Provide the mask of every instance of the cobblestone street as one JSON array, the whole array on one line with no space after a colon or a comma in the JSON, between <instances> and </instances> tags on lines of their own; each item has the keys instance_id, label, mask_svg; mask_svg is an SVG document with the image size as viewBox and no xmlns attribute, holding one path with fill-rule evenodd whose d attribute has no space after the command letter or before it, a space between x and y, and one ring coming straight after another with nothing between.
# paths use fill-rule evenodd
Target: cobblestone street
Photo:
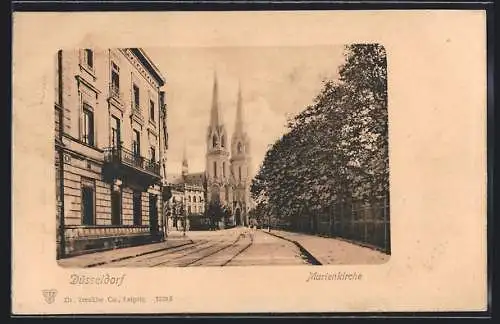
<instances>
[{"instance_id":1,"label":"cobblestone street","mask_svg":"<svg viewBox=\"0 0 500 324\"><path fill-rule=\"evenodd\" d=\"M262 265L303 265L326 264L351 264L382 263L387 261L389 257L380 252L336 239L282 231L253 230L243 227L214 231L195 231L189 232L184 236L178 232L173 232L166 242L94 253L60 260L58 264L68 267L176 267L199 266L239 266Z\"/></svg>"}]
</instances>

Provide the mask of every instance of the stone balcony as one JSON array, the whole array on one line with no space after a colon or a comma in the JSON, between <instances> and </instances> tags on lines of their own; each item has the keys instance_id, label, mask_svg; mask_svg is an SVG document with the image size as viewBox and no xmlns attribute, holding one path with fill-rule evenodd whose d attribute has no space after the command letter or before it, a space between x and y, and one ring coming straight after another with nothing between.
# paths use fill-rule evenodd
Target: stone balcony
<instances>
[{"instance_id":1,"label":"stone balcony","mask_svg":"<svg viewBox=\"0 0 500 324\"><path fill-rule=\"evenodd\" d=\"M161 181L160 168L160 163L143 157L122 147L112 147L104 149L104 161L105 177L111 180L126 178L147 187L155 183L159 183Z\"/></svg>"}]
</instances>

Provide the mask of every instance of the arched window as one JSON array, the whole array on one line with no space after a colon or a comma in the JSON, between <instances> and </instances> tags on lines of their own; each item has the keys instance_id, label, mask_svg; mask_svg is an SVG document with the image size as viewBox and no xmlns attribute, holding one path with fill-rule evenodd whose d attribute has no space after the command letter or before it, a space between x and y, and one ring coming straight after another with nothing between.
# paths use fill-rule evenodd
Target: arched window
<instances>
[{"instance_id":1,"label":"arched window","mask_svg":"<svg viewBox=\"0 0 500 324\"><path fill-rule=\"evenodd\" d=\"M240 165L238 171L239 169L239 179L241 182L242 175L241 171L241 167Z\"/></svg>"},{"instance_id":2,"label":"arched window","mask_svg":"<svg viewBox=\"0 0 500 324\"><path fill-rule=\"evenodd\" d=\"M225 138L224 134L221 138L221 147L224 148L225 146Z\"/></svg>"},{"instance_id":3,"label":"arched window","mask_svg":"<svg viewBox=\"0 0 500 324\"><path fill-rule=\"evenodd\" d=\"M237 147L238 154L239 153L243 152L242 151L242 146L241 142L238 142Z\"/></svg>"},{"instance_id":4,"label":"arched window","mask_svg":"<svg viewBox=\"0 0 500 324\"><path fill-rule=\"evenodd\" d=\"M212 189L211 196L211 200L214 201L218 201L220 200L219 191L217 187L213 187Z\"/></svg>"},{"instance_id":5,"label":"arched window","mask_svg":"<svg viewBox=\"0 0 500 324\"><path fill-rule=\"evenodd\" d=\"M215 134L214 133L212 140L213 144L212 142L213 146L213 148L216 148L217 144L217 138Z\"/></svg>"},{"instance_id":6,"label":"arched window","mask_svg":"<svg viewBox=\"0 0 500 324\"><path fill-rule=\"evenodd\" d=\"M217 178L217 163L215 160L213 163L214 177Z\"/></svg>"},{"instance_id":7,"label":"arched window","mask_svg":"<svg viewBox=\"0 0 500 324\"><path fill-rule=\"evenodd\" d=\"M188 196L188 200L191 204L192 199L191 201L191 196Z\"/></svg>"}]
</instances>

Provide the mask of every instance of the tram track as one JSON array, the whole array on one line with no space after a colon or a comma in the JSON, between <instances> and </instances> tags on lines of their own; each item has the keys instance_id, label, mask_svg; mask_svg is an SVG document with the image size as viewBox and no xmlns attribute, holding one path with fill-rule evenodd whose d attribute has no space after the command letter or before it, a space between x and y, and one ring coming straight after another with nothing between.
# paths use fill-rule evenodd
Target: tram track
<instances>
[{"instance_id":1,"label":"tram track","mask_svg":"<svg viewBox=\"0 0 500 324\"><path fill-rule=\"evenodd\" d=\"M221 242L223 242L224 241L214 242L210 242L208 241L204 243L204 244L209 243L209 245L201 248L198 248L203 245L203 244L197 246L195 250L191 252L187 253L185 253L174 258L151 265L153 267L160 266L164 265L169 266L168 263L173 263L175 264L177 260L178 261L182 260L184 258L188 257L201 251L205 251L215 247ZM234 242L230 244L221 248L214 252L211 252L200 258L199 259L202 259L232 245ZM180 264L173 265L173 266L177 267L181 267L190 266L188 265L192 263L197 261L198 259L195 259L195 261L189 261L186 266L186 264L181 262Z\"/></svg>"},{"instance_id":2,"label":"tram track","mask_svg":"<svg viewBox=\"0 0 500 324\"><path fill-rule=\"evenodd\" d=\"M133 257L115 261L109 264L109 266L116 267L120 267L124 261L128 267L132 263L146 263L151 260L177 253L183 251L195 249L204 244L208 243L208 241L201 241L199 242L186 244L178 247L170 248L163 250L156 251L149 253Z\"/></svg>"},{"instance_id":3,"label":"tram track","mask_svg":"<svg viewBox=\"0 0 500 324\"><path fill-rule=\"evenodd\" d=\"M254 239L252 234L250 243L248 244L242 249L237 253L234 255L228 260L222 264L221 265L221 266L225 266L229 264L231 262L237 257L245 251L252 246Z\"/></svg>"},{"instance_id":4,"label":"tram track","mask_svg":"<svg viewBox=\"0 0 500 324\"><path fill-rule=\"evenodd\" d=\"M205 261L208 258L213 256L234 246L241 240L242 236L240 235L239 234L235 241L212 252L208 254L202 256L185 264L181 265L181 267L184 267L193 266L201 261ZM205 264L201 263L203 264L199 264L199 266L205 266Z\"/></svg>"},{"instance_id":5,"label":"tram track","mask_svg":"<svg viewBox=\"0 0 500 324\"><path fill-rule=\"evenodd\" d=\"M175 265L179 267L200 266L224 266L228 264L235 258L249 248L253 243L253 236L254 235L250 234L250 242L242 248L239 244L241 240L247 238L247 233L241 233L234 241L229 244L219 247L214 250L200 256L187 262ZM212 247L214 247L218 244L214 244L206 249L207 250ZM234 248L234 252L232 251ZM227 255L223 254L227 253Z\"/></svg>"}]
</instances>

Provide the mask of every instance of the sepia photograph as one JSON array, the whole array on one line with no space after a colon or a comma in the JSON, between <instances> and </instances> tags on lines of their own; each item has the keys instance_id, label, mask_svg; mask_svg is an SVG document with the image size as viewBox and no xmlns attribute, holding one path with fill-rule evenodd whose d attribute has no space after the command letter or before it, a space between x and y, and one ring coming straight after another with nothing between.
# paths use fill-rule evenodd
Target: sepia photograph
<instances>
[{"instance_id":1,"label":"sepia photograph","mask_svg":"<svg viewBox=\"0 0 500 324\"><path fill-rule=\"evenodd\" d=\"M360 264L385 263L390 257L390 232L387 94L387 53L380 43L312 47L130 48L60 50L57 55L55 104L57 216L57 252L59 265L67 267L159 267Z\"/></svg>"},{"instance_id":2,"label":"sepia photograph","mask_svg":"<svg viewBox=\"0 0 500 324\"><path fill-rule=\"evenodd\" d=\"M12 314L83 315L235 314L375 314L381 312L482 312L488 308L486 145L487 96L486 13L472 10L318 11L151 12L20 12L13 16L12 269Z\"/></svg>"}]
</instances>

